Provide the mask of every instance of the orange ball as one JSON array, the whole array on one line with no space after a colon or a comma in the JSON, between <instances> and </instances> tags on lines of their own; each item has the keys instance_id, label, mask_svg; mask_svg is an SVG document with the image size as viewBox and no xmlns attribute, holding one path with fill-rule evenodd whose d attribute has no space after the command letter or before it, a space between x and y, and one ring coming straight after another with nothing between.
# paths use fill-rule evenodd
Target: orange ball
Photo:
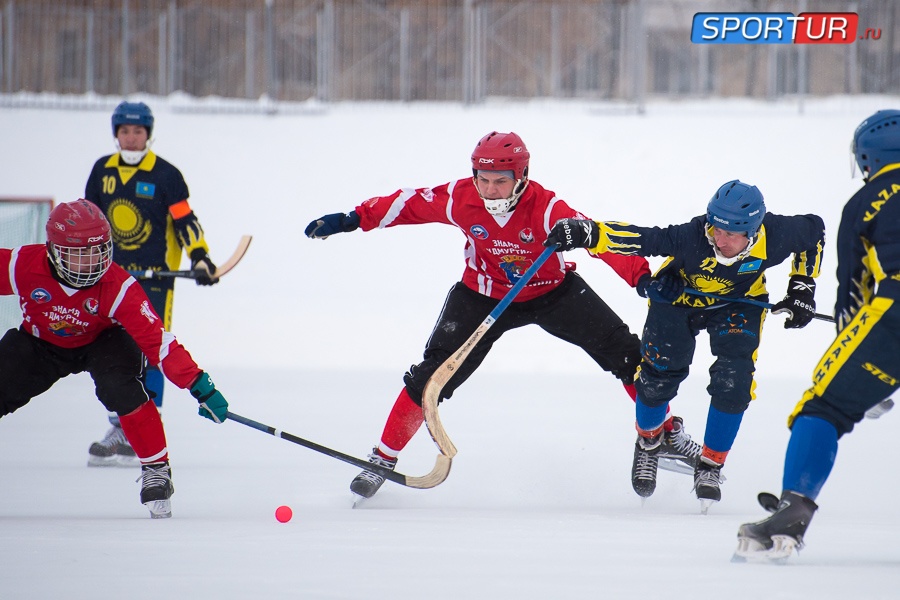
<instances>
[{"instance_id":1,"label":"orange ball","mask_svg":"<svg viewBox=\"0 0 900 600\"><path fill-rule=\"evenodd\" d=\"M289 506L283 505L277 508L275 512L275 519L281 523L286 523L291 520L292 516L292 510Z\"/></svg>"}]
</instances>

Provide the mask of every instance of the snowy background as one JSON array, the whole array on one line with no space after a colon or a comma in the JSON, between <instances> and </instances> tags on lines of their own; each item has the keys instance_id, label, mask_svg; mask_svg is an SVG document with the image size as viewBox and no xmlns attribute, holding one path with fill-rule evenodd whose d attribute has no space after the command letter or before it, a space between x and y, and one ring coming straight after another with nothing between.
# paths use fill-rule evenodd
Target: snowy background
<instances>
[{"instance_id":1,"label":"snowy background","mask_svg":"<svg viewBox=\"0 0 900 600\"><path fill-rule=\"evenodd\" d=\"M757 391L726 467L722 501L701 517L689 477L662 472L656 494L642 505L629 480L634 435L632 405L618 383L577 350L533 328L511 332L498 343L480 370L441 409L442 420L459 451L447 482L432 490L412 490L389 483L367 505L352 511L348 483L359 469L233 422L217 427L198 416L189 394L170 386L163 411L176 489L172 520L152 521L138 502L137 469L87 469L87 448L108 426L88 376L69 377L25 408L0 420L0 598L149 598L619 598L654 595L726 594L732 598L896 598L900 579L898 447L889 436L900 414L865 422L841 443L838 464L822 495L805 550L786 567L730 564L738 525L764 516L754 497L761 489L779 493L788 414L808 384L811 370L835 333L830 325L816 321L802 331L784 331L781 316L772 316L764 333L758 362ZM579 102L488 103L481 106L346 104L275 115L197 113L188 98L145 98L157 116L154 151L182 169L217 263L227 259L242 233L255 236L245 260L215 288L178 283L173 330L226 395L234 412L362 458L377 440L408 366L417 362L447 291L462 274L464 237L452 227L429 225L307 240L301 233L310 220L405 186L435 185L468 175L474 142L491 130L518 132L531 150L531 177L591 217L654 225L684 222L701 213L718 185L736 177L759 186L772 213L820 213L831 233L817 298L820 312L831 313L835 290L834 238L842 206L862 182L850 178L848 145L856 124L879 108L900 108L897 97L836 98L776 103L737 101L650 103L644 116L616 106ZM113 149L108 110L1 109L0 195L50 196L63 202L79 198L94 160ZM579 251L570 255L588 282L639 332L647 306L604 264ZM702 438L708 404L708 343L701 336L692 374L672 405L695 437ZM422 475L433 465L436 448L421 431L400 458L399 471ZM784 294L788 267L768 271L773 299ZM280 525L273 513L282 503L294 508L294 520Z\"/></svg>"}]
</instances>

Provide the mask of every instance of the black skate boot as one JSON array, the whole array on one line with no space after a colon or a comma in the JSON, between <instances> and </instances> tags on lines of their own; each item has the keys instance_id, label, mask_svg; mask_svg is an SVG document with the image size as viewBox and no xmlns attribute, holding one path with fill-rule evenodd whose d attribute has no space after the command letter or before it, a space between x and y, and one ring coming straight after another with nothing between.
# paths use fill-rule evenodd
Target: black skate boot
<instances>
[{"instance_id":1,"label":"black skate boot","mask_svg":"<svg viewBox=\"0 0 900 600\"><path fill-rule=\"evenodd\" d=\"M142 465L142 472L137 481L141 481L142 486L140 494L141 503L148 507L153 519L171 517L171 509L170 498L174 491L174 487L171 478L171 471L168 460L160 462Z\"/></svg>"},{"instance_id":2,"label":"black skate boot","mask_svg":"<svg viewBox=\"0 0 900 600\"><path fill-rule=\"evenodd\" d=\"M364 499L371 498L380 488L385 481L384 477L370 471L364 471L353 479L350 485L350 491ZM373 452L368 455L369 462L393 471L397 463L397 459L384 458L378 453L376 448L373 448Z\"/></svg>"},{"instance_id":3,"label":"black skate boot","mask_svg":"<svg viewBox=\"0 0 900 600\"><path fill-rule=\"evenodd\" d=\"M698 498L701 502L701 513L706 514L709 507L713 502L717 502L721 500L721 491L720 487L723 480L721 473L722 465L718 464L707 458L701 457L695 470L694 479L694 490Z\"/></svg>"},{"instance_id":4,"label":"black skate boot","mask_svg":"<svg viewBox=\"0 0 900 600\"><path fill-rule=\"evenodd\" d=\"M776 510L770 517L758 522L741 525L738 532L738 547L732 559L733 562L759 561L764 562L786 562L795 547L799 551L803 546L803 537L817 508L816 503L807 497L792 491L785 490Z\"/></svg>"},{"instance_id":5,"label":"black skate boot","mask_svg":"<svg viewBox=\"0 0 900 600\"><path fill-rule=\"evenodd\" d=\"M659 453L660 463L660 468L687 474L693 474L702 454L702 446L692 440L690 435L684 430L682 417L674 416L672 420L673 430L663 434L663 438Z\"/></svg>"},{"instance_id":6,"label":"black skate boot","mask_svg":"<svg viewBox=\"0 0 900 600\"><path fill-rule=\"evenodd\" d=\"M135 467L141 464L139 460L120 427L112 426L107 432L102 440L92 443L89 449L88 467L106 467L110 466Z\"/></svg>"},{"instance_id":7,"label":"black skate boot","mask_svg":"<svg viewBox=\"0 0 900 600\"><path fill-rule=\"evenodd\" d=\"M662 440L662 434L648 438L639 435L635 444L632 469L632 485L635 492L643 498L649 497L655 492L659 456Z\"/></svg>"}]
</instances>

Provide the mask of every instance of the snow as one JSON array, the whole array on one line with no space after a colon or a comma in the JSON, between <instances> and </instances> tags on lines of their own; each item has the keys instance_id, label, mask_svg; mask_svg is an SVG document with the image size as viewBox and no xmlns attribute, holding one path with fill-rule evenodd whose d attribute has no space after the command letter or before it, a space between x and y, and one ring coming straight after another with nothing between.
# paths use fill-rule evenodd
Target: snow
<instances>
[{"instance_id":1,"label":"snow","mask_svg":"<svg viewBox=\"0 0 900 600\"><path fill-rule=\"evenodd\" d=\"M887 437L899 414L864 422L844 441L801 554L784 567L731 564L737 526L764 516L754 497L762 489L779 493L788 414L809 384L810 373L835 331L819 321L800 331L784 331L781 316L770 316L760 350L756 393L726 467L723 500L702 517L687 476L661 472L658 490L643 505L629 485L634 414L620 386L579 351L533 327L511 332L498 343L480 370L441 409L442 420L459 451L447 482L429 491L391 485L355 511L346 485L359 469L234 422L217 426L197 417L194 399L170 385L163 408L176 489L171 520L151 520L138 499L137 469L87 469L86 449L106 431L105 414L86 375L72 376L0 423L0 539L0 597L17 599L114 597L147 598L612 598L697 594L743 598L895 598L900 581L897 446ZM172 329L224 392L234 412L360 458L375 444L408 365L416 363L448 289L461 276L463 238L452 228L434 225L343 235L312 242L301 234L309 220L401 187L435 185L467 175L472 146L492 129L519 132L532 152L531 176L591 217L655 225L683 222L700 213L718 185L735 177L760 186L772 213L818 213L826 220L832 244L843 204L862 182L849 178L848 144L855 125L877 109L898 107L897 97L840 97L775 103L736 101L651 102L644 115L597 102L491 102L479 106L343 104L273 114L205 113L214 101L187 111L184 98L146 98L157 116L155 150L183 170L216 260L225 261L242 233L255 235L244 261L214 289L179 282ZM1 195L48 195L65 202L79 197L93 161L112 150L108 110L0 108ZM582 253L570 253L584 277L638 332L647 308L606 266ZM701 336L692 373L672 405L695 438L702 438L708 404L708 343ZM437 449L422 431L401 456L399 470L411 476L429 472ZM819 287L819 312L831 312L835 290L833 246L829 245ZM776 299L784 292L788 269L769 270L769 288ZM280 525L273 513L282 503L293 507L293 520Z\"/></svg>"}]
</instances>

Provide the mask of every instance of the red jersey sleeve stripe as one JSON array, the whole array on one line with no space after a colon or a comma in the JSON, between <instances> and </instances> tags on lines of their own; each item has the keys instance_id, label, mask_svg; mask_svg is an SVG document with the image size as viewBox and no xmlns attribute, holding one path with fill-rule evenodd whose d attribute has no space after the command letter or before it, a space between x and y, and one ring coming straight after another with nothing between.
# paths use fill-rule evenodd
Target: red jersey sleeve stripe
<instances>
[{"instance_id":1,"label":"red jersey sleeve stripe","mask_svg":"<svg viewBox=\"0 0 900 600\"><path fill-rule=\"evenodd\" d=\"M131 285L136 283L136 280L132 277L130 277L124 281L111 307L108 316L113 319L116 312L123 301L126 293L128 289Z\"/></svg>"},{"instance_id":2,"label":"red jersey sleeve stripe","mask_svg":"<svg viewBox=\"0 0 900 600\"><path fill-rule=\"evenodd\" d=\"M392 202L390 207L387 212L378 225L378 229L382 229L393 223L400 214L405 206L407 200L408 200L415 195L416 191L415 189L405 188L400 190L400 193L396 199Z\"/></svg>"},{"instance_id":3,"label":"red jersey sleeve stripe","mask_svg":"<svg viewBox=\"0 0 900 600\"><path fill-rule=\"evenodd\" d=\"M8 273L10 282L10 286L14 296L19 294L15 276L15 268L18 258L20 248L17 247L12 250L10 258Z\"/></svg>"}]
</instances>

